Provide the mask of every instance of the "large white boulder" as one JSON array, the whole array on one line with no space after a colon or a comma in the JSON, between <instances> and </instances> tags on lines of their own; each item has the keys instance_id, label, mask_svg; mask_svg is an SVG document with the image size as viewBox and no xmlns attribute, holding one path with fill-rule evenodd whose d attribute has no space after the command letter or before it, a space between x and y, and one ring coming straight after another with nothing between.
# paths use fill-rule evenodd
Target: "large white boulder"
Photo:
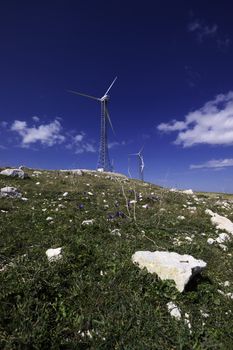
<instances>
[{"instance_id":1,"label":"large white boulder","mask_svg":"<svg viewBox=\"0 0 233 350\"><path fill-rule=\"evenodd\" d=\"M176 287L181 293L187 284L193 276L200 272L205 268L207 264L202 260L198 260L190 255L181 255L175 252L159 251L152 252L150 251L137 251L132 257L132 261L137 264L138 264L140 268L147 268L148 272L152 273L156 273L162 280L172 280L176 283Z\"/></svg>"},{"instance_id":2,"label":"large white boulder","mask_svg":"<svg viewBox=\"0 0 233 350\"><path fill-rule=\"evenodd\" d=\"M229 220L229 219L218 214L206 208L205 213L210 215L211 216L211 220L212 224L216 226L216 228L220 230L224 230L228 232L229 233L233 234L233 222Z\"/></svg>"},{"instance_id":3,"label":"large white boulder","mask_svg":"<svg viewBox=\"0 0 233 350\"><path fill-rule=\"evenodd\" d=\"M8 186L7 187L1 188L0 191L0 198L10 197L13 198L21 198L22 196L22 194L18 192L17 188L12 187Z\"/></svg>"},{"instance_id":4,"label":"large white boulder","mask_svg":"<svg viewBox=\"0 0 233 350\"><path fill-rule=\"evenodd\" d=\"M29 176L21 169L5 169L0 172L0 175L2 175L14 177L18 177L23 179L24 178Z\"/></svg>"}]
</instances>

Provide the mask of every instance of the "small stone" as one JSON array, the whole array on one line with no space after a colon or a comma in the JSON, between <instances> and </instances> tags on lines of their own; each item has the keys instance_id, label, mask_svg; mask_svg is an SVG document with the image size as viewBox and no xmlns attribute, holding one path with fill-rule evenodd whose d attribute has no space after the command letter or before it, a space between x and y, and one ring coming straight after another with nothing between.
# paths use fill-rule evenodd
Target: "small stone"
<instances>
[{"instance_id":1,"label":"small stone","mask_svg":"<svg viewBox=\"0 0 233 350\"><path fill-rule=\"evenodd\" d=\"M56 249L51 248L46 251L46 255L47 255L49 261L54 261L58 260L62 257L61 252L62 248L61 247L59 248L54 248Z\"/></svg>"},{"instance_id":2,"label":"small stone","mask_svg":"<svg viewBox=\"0 0 233 350\"><path fill-rule=\"evenodd\" d=\"M179 308L171 301L172 302L167 303L167 307L170 314L170 315L178 320L182 319L181 318L181 313Z\"/></svg>"},{"instance_id":3,"label":"small stone","mask_svg":"<svg viewBox=\"0 0 233 350\"><path fill-rule=\"evenodd\" d=\"M189 195L193 195L193 190L191 189L186 190L182 191L182 193Z\"/></svg>"},{"instance_id":4,"label":"small stone","mask_svg":"<svg viewBox=\"0 0 233 350\"><path fill-rule=\"evenodd\" d=\"M82 223L82 225L86 226L90 225L94 225L93 224L95 220L93 219L89 219L91 220L84 220Z\"/></svg>"},{"instance_id":5,"label":"small stone","mask_svg":"<svg viewBox=\"0 0 233 350\"><path fill-rule=\"evenodd\" d=\"M224 287L229 287L230 286L230 282L229 281L225 281L223 284Z\"/></svg>"},{"instance_id":6,"label":"small stone","mask_svg":"<svg viewBox=\"0 0 233 350\"><path fill-rule=\"evenodd\" d=\"M211 238L208 238L207 241L208 244L211 245L215 242L215 240Z\"/></svg>"},{"instance_id":7,"label":"small stone","mask_svg":"<svg viewBox=\"0 0 233 350\"><path fill-rule=\"evenodd\" d=\"M222 250L223 248L223 251L227 251L228 250L227 246L223 244L219 244L219 246Z\"/></svg>"},{"instance_id":8,"label":"small stone","mask_svg":"<svg viewBox=\"0 0 233 350\"><path fill-rule=\"evenodd\" d=\"M113 235L116 236L121 237L121 234L119 229L115 229L110 232L112 236Z\"/></svg>"},{"instance_id":9,"label":"small stone","mask_svg":"<svg viewBox=\"0 0 233 350\"><path fill-rule=\"evenodd\" d=\"M220 244L225 242L226 241L230 240L230 238L228 234L224 233L220 233L217 239L216 238L216 242L220 243Z\"/></svg>"}]
</instances>

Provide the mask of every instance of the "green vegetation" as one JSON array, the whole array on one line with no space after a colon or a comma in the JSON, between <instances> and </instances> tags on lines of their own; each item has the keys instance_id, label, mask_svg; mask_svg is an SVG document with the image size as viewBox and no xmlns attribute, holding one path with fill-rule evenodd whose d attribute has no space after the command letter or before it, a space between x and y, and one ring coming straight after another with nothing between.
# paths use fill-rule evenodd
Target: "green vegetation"
<instances>
[{"instance_id":1,"label":"green vegetation","mask_svg":"<svg viewBox=\"0 0 233 350\"><path fill-rule=\"evenodd\" d=\"M166 190L150 184L118 177L110 177L100 173L86 173L82 176L52 171L43 171L37 176L33 176L33 170L27 170L31 178L23 180L0 176L0 187L15 186L27 200L8 198L0 198L0 285L0 349L125 349L129 350L174 349L231 349L233 341L233 300L224 294L233 292L233 244L228 241L226 252L218 244L208 245L207 238L219 236L204 209L210 209L233 220L233 197L229 196L225 199L220 195L197 194L197 199L193 196ZM140 269L131 262L131 255L138 250L168 250L192 255L207 262L207 267L199 277L188 286L186 292L178 293L172 281L160 281L157 276ZM49 263L45 253L47 249L62 247L62 259ZM182 319L178 321L169 314L166 303L172 301L181 309ZM94 225L83 226L82 221L94 218ZM191 332L185 321L185 312L190 316ZM126 202L136 198L137 202L126 209ZM115 229L119 229L120 236L110 232ZM227 207L218 203L225 200ZM148 209L142 208L146 204L150 205ZM67 190L68 196L62 196ZM225 280L231 283L224 285ZM185 216L183 220L177 216Z\"/></svg>"}]
</instances>

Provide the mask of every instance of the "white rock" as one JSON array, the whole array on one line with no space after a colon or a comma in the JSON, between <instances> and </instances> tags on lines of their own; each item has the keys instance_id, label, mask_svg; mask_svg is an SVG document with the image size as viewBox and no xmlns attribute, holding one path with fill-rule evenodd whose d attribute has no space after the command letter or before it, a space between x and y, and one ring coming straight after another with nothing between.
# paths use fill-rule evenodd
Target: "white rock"
<instances>
[{"instance_id":1,"label":"white rock","mask_svg":"<svg viewBox=\"0 0 233 350\"><path fill-rule=\"evenodd\" d=\"M220 242L220 244L225 242L226 241L230 240L230 238L228 234L224 233L220 233L217 239L216 240L219 244Z\"/></svg>"},{"instance_id":2,"label":"white rock","mask_svg":"<svg viewBox=\"0 0 233 350\"><path fill-rule=\"evenodd\" d=\"M26 201L28 201L28 198L24 197L22 197L21 200Z\"/></svg>"},{"instance_id":3,"label":"white rock","mask_svg":"<svg viewBox=\"0 0 233 350\"><path fill-rule=\"evenodd\" d=\"M142 208L147 209L149 208L149 205L147 204L143 205L142 204Z\"/></svg>"},{"instance_id":4,"label":"white rock","mask_svg":"<svg viewBox=\"0 0 233 350\"><path fill-rule=\"evenodd\" d=\"M211 221L216 227L218 229L227 231L229 233L233 234L233 224L230 220L225 217L221 216L216 213L215 213L208 209L207 210L206 208L205 213L210 215L211 217Z\"/></svg>"},{"instance_id":5,"label":"white rock","mask_svg":"<svg viewBox=\"0 0 233 350\"><path fill-rule=\"evenodd\" d=\"M121 237L120 229L115 229L110 232L112 235Z\"/></svg>"},{"instance_id":6,"label":"white rock","mask_svg":"<svg viewBox=\"0 0 233 350\"><path fill-rule=\"evenodd\" d=\"M172 192L176 192L179 191L175 188L172 188L168 191Z\"/></svg>"},{"instance_id":7,"label":"white rock","mask_svg":"<svg viewBox=\"0 0 233 350\"><path fill-rule=\"evenodd\" d=\"M223 284L224 287L229 287L230 286L230 282L229 281L225 281Z\"/></svg>"},{"instance_id":8,"label":"white rock","mask_svg":"<svg viewBox=\"0 0 233 350\"><path fill-rule=\"evenodd\" d=\"M180 216L177 217L178 220L184 220L185 218L185 217L180 215Z\"/></svg>"},{"instance_id":9,"label":"white rock","mask_svg":"<svg viewBox=\"0 0 233 350\"><path fill-rule=\"evenodd\" d=\"M215 242L215 240L211 238L208 238L207 241L208 244L211 245Z\"/></svg>"},{"instance_id":10,"label":"white rock","mask_svg":"<svg viewBox=\"0 0 233 350\"><path fill-rule=\"evenodd\" d=\"M68 192L64 192L63 195L63 197L66 197L68 194Z\"/></svg>"},{"instance_id":11,"label":"white rock","mask_svg":"<svg viewBox=\"0 0 233 350\"><path fill-rule=\"evenodd\" d=\"M223 244L219 244L219 247L225 251L229 250L228 249L227 246Z\"/></svg>"},{"instance_id":12,"label":"white rock","mask_svg":"<svg viewBox=\"0 0 233 350\"><path fill-rule=\"evenodd\" d=\"M6 169L0 172L1 176L2 175L14 177L18 177L23 179L24 178L29 176L21 169Z\"/></svg>"},{"instance_id":13,"label":"white rock","mask_svg":"<svg viewBox=\"0 0 233 350\"><path fill-rule=\"evenodd\" d=\"M52 221L54 219L52 217L48 217L47 216L46 221Z\"/></svg>"},{"instance_id":14,"label":"white rock","mask_svg":"<svg viewBox=\"0 0 233 350\"><path fill-rule=\"evenodd\" d=\"M167 303L167 307L169 312L171 316L179 320L181 319L181 314L180 309L176 306L178 305L174 304L171 300L171 302Z\"/></svg>"},{"instance_id":15,"label":"white rock","mask_svg":"<svg viewBox=\"0 0 233 350\"><path fill-rule=\"evenodd\" d=\"M95 220L93 219L89 219L91 220L84 220L82 223L82 225L93 225L93 224Z\"/></svg>"},{"instance_id":16,"label":"white rock","mask_svg":"<svg viewBox=\"0 0 233 350\"><path fill-rule=\"evenodd\" d=\"M75 175L83 175L83 171L80 169L67 169L63 170L60 170L60 172L69 172ZM68 176L69 175L64 176L67 178Z\"/></svg>"},{"instance_id":17,"label":"white rock","mask_svg":"<svg viewBox=\"0 0 233 350\"><path fill-rule=\"evenodd\" d=\"M189 329L190 333L192 333L191 329L191 325L189 315L188 313L185 313L185 316L184 321L187 326Z\"/></svg>"},{"instance_id":18,"label":"white rock","mask_svg":"<svg viewBox=\"0 0 233 350\"><path fill-rule=\"evenodd\" d=\"M60 247L58 248L54 248L56 249L51 248L46 251L46 255L47 255L49 261L54 261L58 260L62 257L61 252L62 248Z\"/></svg>"},{"instance_id":19,"label":"white rock","mask_svg":"<svg viewBox=\"0 0 233 350\"><path fill-rule=\"evenodd\" d=\"M22 194L18 192L17 188L8 186L7 187L1 188L0 191L0 198L10 197L13 198L21 198L22 196Z\"/></svg>"},{"instance_id":20,"label":"white rock","mask_svg":"<svg viewBox=\"0 0 233 350\"><path fill-rule=\"evenodd\" d=\"M92 192L88 192L87 191L88 195L93 196L93 193Z\"/></svg>"},{"instance_id":21,"label":"white rock","mask_svg":"<svg viewBox=\"0 0 233 350\"><path fill-rule=\"evenodd\" d=\"M202 310L200 310L201 315L205 318L208 318L209 316L210 315Z\"/></svg>"},{"instance_id":22,"label":"white rock","mask_svg":"<svg viewBox=\"0 0 233 350\"><path fill-rule=\"evenodd\" d=\"M231 292L227 293L226 292L226 296L232 299L233 299L233 293L229 293Z\"/></svg>"},{"instance_id":23,"label":"white rock","mask_svg":"<svg viewBox=\"0 0 233 350\"><path fill-rule=\"evenodd\" d=\"M37 182L36 185L40 185L40 182Z\"/></svg>"},{"instance_id":24,"label":"white rock","mask_svg":"<svg viewBox=\"0 0 233 350\"><path fill-rule=\"evenodd\" d=\"M194 206L189 206L187 209L194 212L195 211L198 209Z\"/></svg>"},{"instance_id":25,"label":"white rock","mask_svg":"<svg viewBox=\"0 0 233 350\"><path fill-rule=\"evenodd\" d=\"M202 260L198 260L190 255L181 255L177 253L173 252L159 251L152 252L148 251L137 251L132 257L132 262L139 264L139 267L142 268L146 267L149 273L155 273L163 280L172 280L176 283L176 288L181 292L183 291L186 285L190 280L193 276L200 272L206 267L206 263Z\"/></svg>"},{"instance_id":26,"label":"white rock","mask_svg":"<svg viewBox=\"0 0 233 350\"><path fill-rule=\"evenodd\" d=\"M182 191L182 193L190 195L193 195L193 190L191 189L186 190Z\"/></svg>"},{"instance_id":27,"label":"white rock","mask_svg":"<svg viewBox=\"0 0 233 350\"><path fill-rule=\"evenodd\" d=\"M136 200L132 200L128 203L132 204L136 204L138 202Z\"/></svg>"}]
</instances>

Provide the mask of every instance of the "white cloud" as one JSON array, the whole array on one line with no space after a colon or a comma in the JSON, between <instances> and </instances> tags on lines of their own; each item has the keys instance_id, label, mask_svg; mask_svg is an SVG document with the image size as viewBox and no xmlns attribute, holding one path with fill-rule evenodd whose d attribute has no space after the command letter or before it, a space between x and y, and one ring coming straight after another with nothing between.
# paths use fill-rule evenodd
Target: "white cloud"
<instances>
[{"instance_id":1,"label":"white cloud","mask_svg":"<svg viewBox=\"0 0 233 350\"><path fill-rule=\"evenodd\" d=\"M209 37L214 37L217 35L218 27L215 23L211 26L209 26L205 24L198 19L194 21L189 23L188 28L188 29L190 32L194 32L196 33L199 40L201 42L205 39Z\"/></svg>"},{"instance_id":2,"label":"white cloud","mask_svg":"<svg viewBox=\"0 0 233 350\"><path fill-rule=\"evenodd\" d=\"M188 31L193 33L196 35L197 39L202 44L205 40L210 39L214 40L218 48L224 50L229 47L230 43L230 39L226 37L224 39L222 34L220 32L219 34L219 29L217 25L215 24L211 25L207 25L205 22L200 20L201 19L196 19L188 24Z\"/></svg>"},{"instance_id":3,"label":"white cloud","mask_svg":"<svg viewBox=\"0 0 233 350\"><path fill-rule=\"evenodd\" d=\"M109 142L108 144L108 148L111 149L121 146L127 145L126 144L126 142L124 141L119 142L117 141L112 141L114 142Z\"/></svg>"},{"instance_id":4,"label":"white cloud","mask_svg":"<svg viewBox=\"0 0 233 350\"><path fill-rule=\"evenodd\" d=\"M9 124L5 121L1 121L0 124L0 125L2 128L6 128L8 125Z\"/></svg>"},{"instance_id":5,"label":"white cloud","mask_svg":"<svg viewBox=\"0 0 233 350\"><path fill-rule=\"evenodd\" d=\"M70 141L66 146L67 149L74 149L74 152L77 154L81 154L86 152L89 153L95 153L96 151L95 145L94 145L93 141L87 141L86 138L86 134L83 132L80 133L74 136L71 136L69 137Z\"/></svg>"},{"instance_id":6,"label":"white cloud","mask_svg":"<svg viewBox=\"0 0 233 350\"><path fill-rule=\"evenodd\" d=\"M82 134L77 134L74 138L74 142L77 143L81 142L83 139L85 135L84 133L80 133Z\"/></svg>"},{"instance_id":7,"label":"white cloud","mask_svg":"<svg viewBox=\"0 0 233 350\"><path fill-rule=\"evenodd\" d=\"M202 164L192 165L190 165L190 169L194 169L209 168L215 168L213 169L228 167L232 167L233 165L233 159L220 159L218 160L211 160L206 162Z\"/></svg>"},{"instance_id":8,"label":"white cloud","mask_svg":"<svg viewBox=\"0 0 233 350\"><path fill-rule=\"evenodd\" d=\"M186 123L182 121L179 121L173 120L169 123L162 123L158 125L158 130L161 131L166 132L179 131L185 129L186 129Z\"/></svg>"},{"instance_id":9,"label":"white cloud","mask_svg":"<svg viewBox=\"0 0 233 350\"><path fill-rule=\"evenodd\" d=\"M33 116L32 119L34 122L39 122L40 120L41 119L37 116Z\"/></svg>"},{"instance_id":10,"label":"white cloud","mask_svg":"<svg viewBox=\"0 0 233 350\"><path fill-rule=\"evenodd\" d=\"M87 142L82 144L81 143L77 145L76 146L75 153L77 154L81 154L86 152L89 153L95 153L96 151L96 149L93 144Z\"/></svg>"},{"instance_id":11,"label":"white cloud","mask_svg":"<svg viewBox=\"0 0 233 350\"><path fill-rule=\"evenodd\" d=\"M14 131L20 135L22 139L22 146L26 147L34 143L39 142L44 145L49 146L53 146L53 145L58 143L59 144L65 141L65 136L62 135L61 132L62 127L59 121L55 119L54 121L48 124L42 124L37 127L28 127L27 122L23 121L15 120L11 127L11 131Z\"/></svg>"},{"instance_id":12,"label":"white cloud","mask_svg":"<svg viewBox=\"0 0 233 350\"><path fill-rule=\"evenodd\" d=\"M168 132L178 131L178 135L175 141L175 144L180 144L184 147L189 147L198 144L221 145L233 145L233 91L228 92L230 93L217 95L215 99L204 104L202 108L186 115L184 121L173 120L169 123L162 123L157 127L159 131Z\"/></svg>"}]
</instances>

